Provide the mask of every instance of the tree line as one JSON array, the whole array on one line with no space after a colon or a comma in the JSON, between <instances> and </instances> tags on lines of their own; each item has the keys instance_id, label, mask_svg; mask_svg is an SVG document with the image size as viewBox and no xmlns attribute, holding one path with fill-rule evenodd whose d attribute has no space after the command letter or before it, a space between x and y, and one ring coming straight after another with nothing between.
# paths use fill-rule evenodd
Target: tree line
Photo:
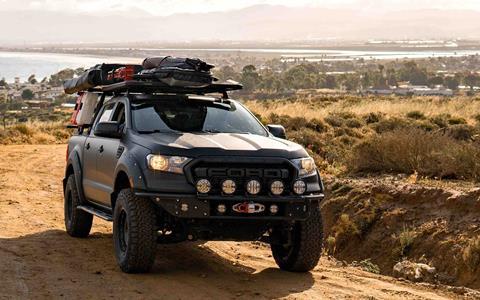
<instances>
[{"instance_id":1,"label":"tree line","mask_svg":"<svg viewBox=\"0 0 480 300\"><path fill-rule=\"evenodd\" d=\"M325 71L324 65L320 63L302 63L290 67L283 71L274 70L270 68L258 68L253 65L247 65L237 72L232 66L224 66L215 71L215 75L220 81L231 79L241 82L246 92L262 91L267 92L282 92L300 89L343 89L349 91L363 90L369 88L387 88L391 86L397 86L404 81L412 85L434 86L441 85L456 91L461 84L473 88L480 85L480 75L476 72L469 72L441 73L430 71L425 67L419 65L414 61L406 61L397 66L378 64L373 68L360 68L354 71L338 72L331 72Z\"/></svg>"}]
</instances>

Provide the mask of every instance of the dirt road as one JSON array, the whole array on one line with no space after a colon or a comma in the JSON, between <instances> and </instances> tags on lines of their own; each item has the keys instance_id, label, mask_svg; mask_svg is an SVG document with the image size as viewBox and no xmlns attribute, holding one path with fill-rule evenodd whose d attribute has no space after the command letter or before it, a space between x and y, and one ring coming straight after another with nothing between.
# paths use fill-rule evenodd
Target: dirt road
<instances>
[{"instance_id":1,"label":"dirt road","mask_svg":"<svg viewBox=\"0 0 480 300\"><path fill-rule=\"evenodd\" d=\"M87 239L76 239L68 237L63 228L63 203L61 182L64 166L65 146L0 146L0 299L40 299L44 298L95 299L123 298L132 299L195 299L270 298L313 299L317 298L352 299L448 299L458 297L442 288L413 284L361 271L355 268L338 266L336 262L324 258L312 273L298 274L283 272L277 269L267 247L251 243L214 242L204 243L185 243L174 245L159 245L155 266L152 274L130 275L121 273L117 267L113 254L110 224L96 219L91 236Z\"/></svg>"}]
</instances>

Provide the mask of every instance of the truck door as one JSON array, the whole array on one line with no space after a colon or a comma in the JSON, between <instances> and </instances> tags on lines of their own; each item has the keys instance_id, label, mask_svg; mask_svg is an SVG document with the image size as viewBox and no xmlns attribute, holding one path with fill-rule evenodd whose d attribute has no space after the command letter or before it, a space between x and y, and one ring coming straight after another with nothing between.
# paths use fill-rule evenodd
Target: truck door
<instances>
[{"instance_id":1,"label":"truck door","mask_svg":"<svg viewBox=\"0 0 480 300\"><path fill-rule=\"evenodd\" d=\"M101 137L95 137L93 127L84 145L84 152L83 185L86 198L94 202L102 203L102 189L98 181L97 162L97 156L99 152L101 144ZM113 114L115 103L108 103L103 106L100 116L94 126L98 123L101 122L109 121Z\"/></svg>"},{"instance_id":2,"label":"truck door","mask_svg":"<svg viewBox=\"0 0 480 300\"><path fill-rule=\"evenodd\" d=\"M110 207L111 203L111 194L114 190L115 174L114 174L118 159L119 159L122 152L121 147L121 140L117 138L99 138L97 137L99 149L97 155L96 161L97 169L96 179L100 187L101 199L102 205ZM111 117L110 121L119 123L121 130L124 130L126 121L125 106L124 102L118 102Z\"/></svg>"}]
</instances>

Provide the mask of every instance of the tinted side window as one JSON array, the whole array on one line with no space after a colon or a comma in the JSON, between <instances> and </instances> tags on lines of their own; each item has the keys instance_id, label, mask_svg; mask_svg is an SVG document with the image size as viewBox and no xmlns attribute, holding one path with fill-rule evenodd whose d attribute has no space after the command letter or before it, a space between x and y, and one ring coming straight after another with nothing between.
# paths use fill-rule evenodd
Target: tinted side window
<instances>
[{"instance_id":1,"label":"tinted side window","mask_svg":"<svg viewBox=\"0 0 480 300\"><path fill-rule=\"evenodd\" d=\"M115 111L111 120L116 122L120 124L124 124L125 122L125 105L121 102L119 102L116 107Z\"/></svg>"},{"instance_id":2,"label":"tinted side window","mask_svg":"<svg viewBox=\"0 0 480 300\"><path fill-rule=\"evenodd\" d=\"M98 122L107 122L109 121L113 111L114 105L114 103L109 103L111 104L107 104L104 108Z\"/></svg>"}]
</instances>

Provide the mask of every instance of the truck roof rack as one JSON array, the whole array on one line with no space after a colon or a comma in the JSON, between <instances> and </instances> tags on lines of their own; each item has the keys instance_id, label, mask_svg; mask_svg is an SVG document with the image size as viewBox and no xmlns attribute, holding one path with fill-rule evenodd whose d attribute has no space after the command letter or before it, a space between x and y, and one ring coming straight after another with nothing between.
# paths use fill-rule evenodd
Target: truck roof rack
<instances>
[{"instance_id":1,"label":"truck roof rack","mask_svg":"<svg viewBox=\"0 0 480 300\"><path fill-rule=\"evenodd\" d=\"M152 81L148 81L128 80L108 85L97 87L91 90L94 92L101 92L109 94L128 93L156 93L189 94L205 95L211 93L219 93L223 94L223 98L228 98L227 92L241 89L244 87L239 83L231 80L221 83L214 83L202 86L196 87L171 86L162 82Z\"/></svg>"}]
</instances>

